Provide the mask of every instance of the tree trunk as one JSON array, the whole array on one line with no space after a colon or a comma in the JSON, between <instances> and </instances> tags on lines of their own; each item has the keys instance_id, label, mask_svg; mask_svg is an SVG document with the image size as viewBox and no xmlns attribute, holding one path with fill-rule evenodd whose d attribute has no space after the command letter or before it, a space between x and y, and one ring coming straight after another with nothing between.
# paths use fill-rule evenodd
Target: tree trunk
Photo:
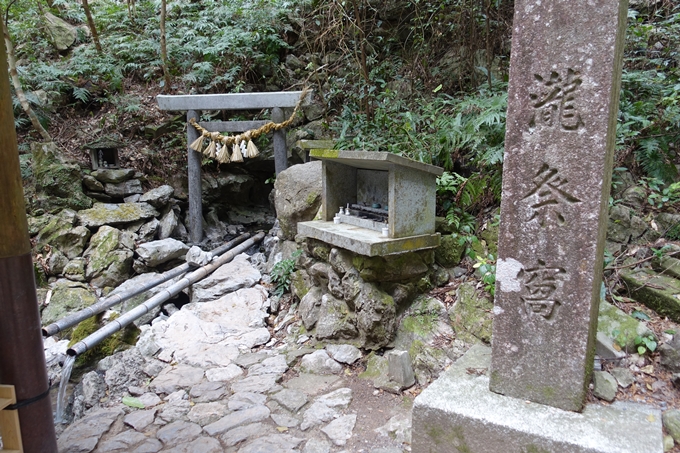
<instances>
[{"instance_id":1,"label":"tree trunk","mask_svg":"<svg viewBox=\"0 0 680 453\"><path fill-rule=\"evenodd\" d=\"M23 109L29 118L33 126L40 134L44 140L51 142L52 138L39 121L35 113L31 107L26 97L21 85L16 67L16 58L15 58L13 45L4 21L2 21L2 30L6 47L9 70L11 79L14 86L16 95L20 102Z\"/></svg>"},{"instance_id":2,"label":"tree trunk","mask_svg":"<svg viewBox=\"0 0 680 453\"><path fill-rule=\"evenodd\" d=\"M162 68L164 76L164 92L168 92L170 88L171 81L168 66L168 60L167 51L166 34L165 27L167 4L167 0L162 0L161 4L160 19L160 50L161 54Z\"/></svg>"},{"instance_id":3,"label":"tree trunk","mask_svg":"<svg viewBox=\"0 0 680 453\"><path fill-rule=\"evenodd\" d=\"M92 15L89 7L88 0L82 0L82 5L86 16L87 22L91 32L92 37L96 50L98 54L102 54L103 50L100 43L98 34Z\"/></svg>"}]
</instances>

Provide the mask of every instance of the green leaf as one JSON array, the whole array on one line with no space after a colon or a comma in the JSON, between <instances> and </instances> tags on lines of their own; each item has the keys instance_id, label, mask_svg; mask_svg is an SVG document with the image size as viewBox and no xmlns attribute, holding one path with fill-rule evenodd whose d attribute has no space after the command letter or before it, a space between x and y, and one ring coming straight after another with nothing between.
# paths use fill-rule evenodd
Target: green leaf
<instances>
[{"instance_id":1,"label":"green leaf","mask_svg":"<svg viewBox=\"0 0 680 453\"><path fill-rule=\"evenodd\" d=\"M649 340L645 342L647 348L648 348L650 352L654 352L656 350L657 346L657 342L652 340Z\"/></svg>"},{"instance_id":2,"label":"green leaf","mask_svg":"<svg viewBox=\"0 0 680 453\"><path fill-rule=\"evenodd\" d=\"M647 350L646 349L644 346L638 346L637 350L639 355L644 355Z\"/></svg>"},{"instance_id":3,"label":"green leaf","mask_svg":"<svg viewBox=\"0 0 680 453\"><path fill-rule=\"evenodd\" d=\"M651 319L647 314L643 312L638 310L634 310L631 315L634 318L641 320L648 321Z\"/></svg>"},{"instance_id":4,"label":"green leaf","mask_svg":"<svg viewBox=\"0 0 680 453\"><path fill-rule=\"evenodd\" d=\"M126 396L122 398L122 403L130 407L138 408L142 409L146 407L145 406L139 399L130 396Z\"/></svg>"},{"instance_id":5,"label":"green leaf","mask_svg":"<svg viewBox=\"0 0 680 453\"><path fill-rule=\"evenodd\" d=\"M663 331L665 332L663 333L671 334L669 335L674 335L676 334L676 330L672 329L667 329Z\"/></svg>"}]
</instances>

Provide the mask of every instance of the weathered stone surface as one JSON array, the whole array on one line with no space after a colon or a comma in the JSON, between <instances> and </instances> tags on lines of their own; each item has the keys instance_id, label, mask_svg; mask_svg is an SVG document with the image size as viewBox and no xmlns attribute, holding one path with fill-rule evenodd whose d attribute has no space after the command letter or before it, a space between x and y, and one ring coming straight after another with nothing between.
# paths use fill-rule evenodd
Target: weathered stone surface
<instances>
[{"instance_id":1,"label":"weathered stone surface","mask_svg":"<svg viewBox=\"0 0 680 453\"><path fill-rule=\"evenodd\" d=\"M173 196L174 192L174 188L169 185L162 185L143 194L140 198L139 202L146 202L157 208L161 208L168 204L169 200Z\"/></svg>"},{"instance_id":2,"label":"weathered stone surface","mask_svg":"<svg viewBox=\"0 0 680 453\"><path fill-rule=\"evenodd\" d=\"M117 204L95 203L93 207L89 209L78 211L78 215L81 225L90 228L97 228L104 225L117 226L132 223L144 219L149 219L159 214L152 206L146 203L129 203Z\"/></svg>"},{"instance_id":3,"label":"weathered stone surface","mask_svg":"<svg viewBox=\"0 0 680 453\"><path fill-rule=\"evenodd\" d=\"M36 197L29 200L32 206L42 208L48 211L58 208L67 208L75 210L86 209L92 207L92 199L85 195L82 190L80 167L76 165L64 163L60 157L60 152L54 142L40 143L31 143L32 161L32 167L35 181Z\"/></svg>"},{"instance_id":4,"label":"weathered stone surface","mask_svg":"<svg viewBox=\"0 0 680 453\"><path fill-rule=\"evenodd\" d=\"M319 313L323 295L322 290L318 287L312 286L308 291L301 299L298 309L299 314L302 320L304 326L307 330L311 330L316 324L319 318Z\"/></svg>"},{"instance_id":5,"label":"weathered stone surface","mask_svg":"<svg viewBox=\"0 0 680 453\"><path fill-rule=\"evenodd\" d=\"M260 363L251 366L248 370L248 376L254 376L266 374L284 374L288 369L288 365L285 357L286 356L279 354L264 360Z\"/></svg>"},{"instance_id":6,"label":"weathered stone surface","mask_svg":"<svg viewBox=\"0 0 680 453\"><path fill-rule=\"evenodd\" d=\"M158 237L160 240L168 238L172 235L178 224L178 217L173 209L168 209L162 216L159 222Z\"/></svg>"},{"instance_id":7,"label":"weathered stone surface","mask_svg":"<svg viewBox=\"0 0 680 453\"><path fill-rule=\"evenodd\" d=\"M91 173L91 176L103 183L110 183L115 184L124 182L129 180L133 178L135 174L135 169L99 169Z\"/></svg>"},{"instance_id":8,"label":"weathered stone surface","mask_svg":"<svg viewBox=\"0 0 680 453\"><path fill-rule=\"evenodd\" d=\"M224 451L221 446L218 440L210 437L200 437L189 442L186 442L163 451L166 453L193 453L197 452L204 453L221 453Z\"/></svg>"},{"instance_id":9,"label":"weathered stone surface","mask_svg":"<svg viewBox=\"0 0 680 453\"><path fill-rule=\"evenodd\" d=\"M280 379L280 375L270 374L255 376L250 376L233 383L231 389L235 392L245 392L266 393L281 387L276 383Z\"/></svg>"},{"instance_id":10,"label":"weathered stone surface","mask_svg":"<svg viewBox=\"0 0 680 453\"><path fill-rule=\"evenodd\" d=\"M97 449L98 452L107 453L122 453L131 451L138 444L145 442L148 438L142 433L131 431L126 431L115 436L100 444ZM158 450L163 447L157 440L158 444Z\"/></svg>"},{"instance_id":11,"label":"weathered stone surface","mask_svg":"<svg viewBox=\"0 0 680 453\"><path fill-rule=\"evenodd\" d=\"M36 238L37 246L39 250L45 245L56 248L70 259L74 258L81 255L90 237L90 232L87 228L80 226L74 226L76 219L75 212L64 208L59 215L54 217L41 229Z\"/></svg>"},{"instance_id":12,"label":"weathered stone surface","mask_svg":"<svg viewBox=\"0 0 680 453\"><path fill-rule=\"evenodd\" d=\"M428 273L428 265L434 263L434 252L427 250L425 251L404 253L396 255L382 256L375 256L371 257L359 255L355 255L353 259L353 264L363 280L367 282L401 282L422 277Z\"/></svg>"},{"instance_id":13,"label":"weathered stone surface","mask_svg":"<svg viewBox=\"0 0 680 453\"><path fill-rule=\"evenodd\" d=\"M629 352L635 352L635 339L638 335L641 336L653 335L653 332L643 323L633 318L605 300L601 300L599 305L598 326L598 331L610 338L622 349Z\"/></svg>"},{"instance_id":14,"label":"weathered stone surface","mask_svg":"<svg viewBox=\"0 0 680 453\"><path fill-rule=\"evenodd\" d=\"M62 433L57 442L59 451L66 451L76 453L89 453L94 449L100 439L123 412L119 407L98 410L91 413L71 425Z\"/></svg>"},{"instance_id":15,"label":"weathered stone surface","mask_svg":"<svg viewBox=\"0 0 680 453\"><path fill-rule=\"evenodd\" d=\"M342 365L331 358L328 355L325 350L319 350L315 352L304 356L301 361L300 366L301 371L316 374L334 374L342 371Z\"/></svg>"},{"instance_id":16,"label":"weathered stone surface","mask_svg":"<svg viewBox=\"0 0 680 453\"><path fill-rule=\"evenodd\" d=\"M632 372L627 368L623 368L615 367L610 370L610 374L615 378L619 386L623 388L627 388L635 382L635 378Z\"/></svg>"},{"instance_id":17,"label":"weathered stone surface","mask_svg":"<svg viewBox=\"0 0 680 453\"><path fill-rule=\"evenodd\" d=\"M271 411L265 406L256 406L242 410L237 411L227 415L219 420L204 427L204 431L211 436L219 435L232 429L241 426L261 421L269 417Z\"/></svg>"},{"instance_id":18,"label":"weathered stone surface","mask_svg":"<svg viewBox=\"0 0 680 453\"><path fill-rule=\"evenodd\" d=\"M163 427L157 432L156 437L165 445L171 446L190 441L195 439L202 431L201 427L197 424L184 421L176 421Z\"/></svg>"},{"instance_id":19,"label":"weathered stone surface","mask_svg":"<svg viewBox=\"0 0 680 453\"><path fill-rule=\"evenodd\" d=\"M463 283L456 291L456 301L449 314L456 337L468 343L474 343L480 341L489 344L491 341L492 319L491 314L493 307L493 303L486 297L476 290L475 286L470 283Z\"/></svg>"},{"instance_id":20,"label":"weathered stone surface","mask_svg":"<svg viewBox=\"0 0 680 453\"><path fill-rule=\"evenodd\" d=\"M221 367L213 368L206 370L206 379L210 382L227 382L232 380L242 375L243 371L241 368L234 364L230 364L225 367Z\"/></svg>"},{"instance_id":21,"label":"weathered stone surface","mask_svg":"<svg viewBox=\"0 0 680 453\"><path fill-rule=\"evenodd\" d=\"M315 402L306 409L303 415L303 420L299 428L304 431L312 427L331 420L332 420L340 414L335 409L331 408L320 402Z\"/></svg>"},{"instance_id":22,"label":"weathered stone surface","mask_svg":"<svg viewBox=\"0 0 680 453\"><path fill-rule=\"evenodd\" d=\"M456 234L449 235L442 235L440 246L435 251L435 261L440 265L448 268L456 266L461 260L466 247L464 243L460 245L460 237Z\"/></svg>"},{"instance_id":23,"label":"weathered stone surface","mask_svg":"<svg viewBox=\"0 0 680 453\"><path fill-rule=\"evenodd\" d=\"M356 322L357 323L355 314L350 310L346 302L335 298L329 294L324 294L321 298L318 315L319 317L316 323L316 335L318 339L342 339L346 340L355 338L357 334ZM317 295L312 290L307 295ZM313 312L313 308L307 317L309 318Z\"/></svg>"},{"instance_id":24,"label":"weathered stone surface","mask_svg":"<svg viewBox=\"0 0 680 453\"><path fill-rule=\"evenodd\" d=\"M677 322L680 322L680 300L676 296L680 291L680 282L674 278L658 274L649 269L641 269L636 271L626 272L622 272L621 276L626 284L632 298L655 310L659 315L666 316Z\"/></svg>"},{"instance_id":25,"label":"weathered stone surface","mask_svg":"<svg viewBox=\"0 0 680 453\"><path fill-rule=\"evenodd\" d=\"M49 257L47 261L48 275L58 275L62 274L64 269L69 262L69 259L61 252L57 249L52 249L52 252Z\"/></svg>"},{"instance_id":26,"label":"weathered stone surface","mask_svg":"<svg viewBox=\"0 0 680 453\"><path fill-rule=\"evenodd\" d=\"M347 409L352 401L352 390L349 388L340 388L329 393L321 396L316 399L316 402L324 404L328 407L333 408Z\"/></svg>"},{"instance_id":27,"label":"weathered stone surface","mask_svg":"<svg viewBox=\"0 0 680 453\"><path fill-rule=\"evenodd\" d=\"M212 259L212 255L208 252L204 252L200 247L196 246L192 246L187 253L185 259L188 264L193 267L201 267L209 263Z\"/></svg>"},{"instance_id":28,"label":"weathered stone surface","mask_svg":"<svg viewBox=\"0 0 680 453\"><path fill-rule=\"evenodd\" d=\"M487 347L476 345L415 399L413 408L412 451L417 452L449 453L452 446L471 453L522 452L548 452L552 451L601 453L628 452L662 452L661 416L659 411L644 405L617 402L609 406L587 405L582 413L578 414L541 404L528 403L522 399L504 397L489 390L489 370L491 350Z\"/></svg>"},{"instance_id":29,"label":"weathered stone surface","mask_svg":"<svg viewBox=\"0 0 680 453\"><path fill-rule=\"evenodd\" d=\"M248 255L244 254L240 254L231 261L220 266L221 267L205 278L192 285L192 292L191 301L197 303L215 300L226 294L242 288L247 288L251 287L260 281L261 275L259 271L249 264Z\"/></svg>"},{"instance_id":30,"label":"weathered stone surface","mask_svg":"<svg viewBox=\"0 0 680 453\"><path fill-rule=\"evenodd\" d=\"M124 421L125 424L130 426L138 431L142 431L154 421L156 412L156 409L150 409L146 410L138 410L131 413L125 416Z\"/></svg>"},{"instance_id":31,"label":"weathered stone surface","mask_svg":"<svg viewBox=\"0 0 680 453\"><path fill-rule=\"evenodd\" d=\"M120 311L124 313L136 307L176 282L179 277L175 278L159 284L140 294L127 299L120 304ZM155 272L150 272L133 277L126 280L115 288L108 296L111 296L131 290L133 288L139 288L158 278L159 274ZM146 314L134 321L135 325L140 326L148 323L156 317L162 308L158 307L151 310ZM154 355L155 351L148 355Z\"/></svg>"},{"instance_id":32,"label":"weathered stone surface","mask_svg":"<svg viewBox=\"0 0 680 453\"><path fill-rule=\"evenodd\" d=\"M77 36L76 27L75 27L62 19L48 12L44 12L44 24L54 47L58 50L62 51L67 49L74 44Z\"/></svg>"},{"instance_id":33,"label":"weathered stone surface","mask_svg":"<svg viewBox=\"0 0 680 453\"><path fill-rule=\"evenodd\" d=\"M356 413L342 416L331 422L328 425L321 429L336 446L343 446L352 435L353 430L356 423Z\"/></svg>"},{"instance_id":34,"label":"weathered stone surface","mask_svg":"<svg viewBox=\"0 0 680 453\"><path fill-rule=\"evenodd\" d=\"M221 400L227 394L227 386L221 382L203 382L192 387L189 393L193 401L197 403L209 402Z\"/></svg>"},{"instance_id":35,"label":"weathered stone surface","mask_svg":"<svg viewBox=\"0 0 680 453\"><path fill-rule=\"evenodd\" d=\"M260 437L249 443L240 449L239 448L239 453L250 453L271 452L273 451L291 453L295 451L294 449L304 440L285 434L276 434L276 435Z\"/></svg>"},{"instance_id":36,"label":"weathered stone surface","mask_svg":"<svg viewBox=\"0 0 680 453\"><path fill-rule=\"evenodd\" d=\"M675 441L680 443L680 410L674 409L666 411L663 415L663 425L667 432L672 436Z\"/></svg>"},{"instance_id":37,"label":"weathered stone surface","mask_svg":"<svg viewBox=\"0 0 680 453\"><path fill-rule=\"evenodd\" d=\"M128 278L132 269L132 264L133 252L123 245L124 240L123 236L132 234L128 232L122 232L115 228L104 224L92 237L88 248L83 255L88 261L85 274L86 278L94 285L98 287L117 286Z\"/></svg>"},{"instance_id":38,"label":"weathered stone surface","mask_svg":"<svg viewBox=\"0 0 680 453\"><path fill-rule=\"evenodd\" d=\"M398 384L402 390L410 387L415 384L415 376L408 351L391 350L387 355L388 363L388 376L390 380Z\"/></svg>"},{"instance_id":39,"label":"weathered stone surface","mask_svg":"<svg viewBox=\"0 0 680 453\"><path fill-rule=\"evenodd\" d=\"M83 257L78 257L68 262L62 271L64 276L68 279L77 282L85 282L85 273L86 261Z\"/></svg>"},{"instance_id":40,"label":"weathered stone surface","mask_svg":"<svg viewBox=\"0 0 680 453\"><path fill-rule=\"evenodd\" d=\"M491 389L502 394L574 411L582 410L593 357L597 318L595 307L599 300L607 212L621 75L621 65L627 7L615 1L603 2L594 11L590 6L527 0L515 4L512 43L499 244L493 330L494 344ZM588 30L587 36L575 30Z\"/></svg>"},{"instance_id":41,"label":"weathered stone surface","mask_svg":"<svg viewBox=\"0 0 680 453\"><path fill-rule=\"evenodd\" d=\"M403 413L394 416L384 425L376 429L375 432L392 439L399 443L404 443L411 444L411 418L410 414Z\"/></svg>"},{"instance_id":42,"label":"weathered stone surface","mask_svg":"<svg viewBox=\"0 0 680 453\"><path fill-rule=\"evenodd\" d=\"M97 300L95 296L86 285L66 280L59 280L54 287L50 303L42 312L41 317L43 326L56 321L68 315L93 304Z\"/></svg>"},{"instance_id":43,"label":"weathered stone surface","mask_svg":"<svg viewBox=\"0 0 680 453\"><path fill-rule=\"evenodd\" d=\"M83 181L83 185L88 189L97 192L102 192L104 191L104 187L102 183L90 175L84 175L82 181Z\"/></svg>"},{"instance_id":44,"label":"weathered stone surface","mask_svg":"<svg viewBox=\"0 0 680 453\"><path fill-rule=\"evenodd\" d=\"M154 389L157 393L171 393L181 388L188 388L200 383L204 375L204 370L184 365L179 365L175 367L168 367L164 370L151 382L150 387Z\"/></svg>"},{"instance_id":45,"label":"weathered stone surface","mask_svg":"<svg viewBox=\"0 0 680 453\"><path fill-rule=\"evenodd\" d=\"M246 409L257 406L261 406L265 404L267 397L263 394L246 391L238 391L230 397L228 402L228 406L230 410L237 411Z\"/></svg>"},{"instance_id":46,"label":"weathered stone surface","mask_svg":"<svg viewBox=\"0 0 680 453\"><path fill-rule=\"evenodd\" d=\"M189 247L180 241L170 238L165 239L159 240L139 245L135 250L135 251L143 261L144 260L145 264L151 267L154 267L171 260L184 257L189 249Z\"/></svg>"},{"instance_id":47,"label":"weathered stone surface","mask_svg":"<svg viewBox=\"0 0 680 453\"><path fill-rule=\"evenodd\" d=\"M355 301L357 326L364 348L373 350L381 348L385 346L393 339L397 329L396 314L396 305L392 297L373 284L367 283L362 288Z\"/></svg>"},{"instance_id":48,"label":"weathered stone surface","mask_svg":"<svg viewBox=\"0 0 680 453\"><path fill-rule=\"evenodd\" d=\"M137 179L132 179L127 181L119 183L108 183L104 184L105 189L105 193L111 197L120 198L126 197L135 194L142 194L143 190L141 184L141 182Z\"/></svg>"},{"instance_id":49,"label":"weathered stone surface","mask_svg":"<svg viewBox=\"0 0 680 453\"><path fill-rule=\"evenodd\" d=\"M324 439L312 438L307 441L303 450L303 453L329 453L331 448L331 443Z\"/></svg>"},{"instance_id":50,"label":"weathered stone surface","mask_svg":"<svg viewBox=\"0 0 680 453\"><path fill-rule=\"evenodd\" d=\"M138 233L140 242L146 242L153 241L155 238L160 225L157 219L153 218L148 222L141 226Z\"/></svg>"},{"instance_id":51,"label":"weathered stone surface","mask_svg":"<svg viewBox=\"0 0 680 453\"><path fill-rule=\"evenodd\" d=\"M220 439L225 446L230 447L249 439L272 433L267 431L267 426L262 423L253 423L232 429L220 436Z\"/></svg>"},{"instance_id":52,"label":"weathered stone surface","mask_svg":"<svg viewBox=\"0 0 680 453\"><path fill-rule=\"evenodd\" d=\"M336 345L329 344L325 348L329 355L335 360L341 363L352 364L362 357L361 351L356 347L352 345L346 344L340 345Z\"/></svg>"},{"instance_id":53,"label":"weathered stone surface","mask_svg":"<svg viewBox=\"0 0 680 453\"><path fill-rule=\"evenodd\" d=\"M322 164L319 160L292 166L278 174L274 187L276 212L284 239L293 240L297 232L297 222L312 220L317 212L321 204L322 191L321 170Z\"/></svg>"},{"instance_id":54,"label":"weathered stone surface","mask_svg":"<svg viewBox=\"0 0 680 453\"><path fill-rule=\"evenodd\" d=\"M289 415L285 413L274 413L270 416L276 425L290 428L298 426L301 422L297 418Z\"/></svg>"},{"instance_id":55,"label":"weathered stone surface","mask_svg":"<svg viewBox=\"0 0 680 453\"><path fill-rule=\"evenodd\" d=\"M83 403L86 408L90 408L96 405L105 394L106 390L106 384L102 375L94 371L84 374L81 381L82 385Z\"/></svg>"},{"instance_id":56,"label":"weathered stone surface","mask_svg":"<svg viewBox=\"0 0 680 453\"><path fill-rule=\"evenodd\" d=\"M680 334L676 334L671 341L664 343L659 347L659 351L661 358L661 365L673 372L680 372Z\"/></svg>"},{"instance_id":57,"label":"weathered stone surface","mask_svg":"<svg viewBox=\"0 0 680 453\"><path fill-rule=\"evenodd\" d=\"M201 426L207 425L216 421L225 415L228 411L225 405L219 402L213 401L215 402L203 403L197 403L191 408L187 415L188 420Z\"/></svg>"},{"instance_id":58,"label":"weathered stone surface","mask_svg":"<svg viewBox=\"0 0 680 453\"><path fill-rule=\"evenodd\" d=\"M609 402L613 401L615 399L618 385L616 380L610 373L603 371L595 371L593 374L593 384L594 382L593 394L597 397L605 400Z\"/></svg>"},{"instance_id":59,"label":"weathered stone surface","mask_svg":"<svg viewBox=\"0 0 680 453\"><path fill-rule=\"evenodd\" d=\"M288 410L294 413L298 411L307 403L308 399L307 395L301 391L288 389L284 389L280 391L271 395L271 399L275 401Z\"/></svg>"}]
</instances>

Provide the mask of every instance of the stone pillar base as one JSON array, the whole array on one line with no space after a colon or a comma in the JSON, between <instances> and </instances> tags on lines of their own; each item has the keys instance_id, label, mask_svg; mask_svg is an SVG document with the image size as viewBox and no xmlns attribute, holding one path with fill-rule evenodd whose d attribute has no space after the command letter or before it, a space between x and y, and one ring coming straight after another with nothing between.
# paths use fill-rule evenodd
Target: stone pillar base
<instances>
[{"instance_id":1,"label":"stone pillar base","mask_svg":"<svg viewBox=\"0 0 680 453\"><path fill-rule=\"evenodd\" d=\"M630 403L615 403L609 406L588 405L582 413L575 413L490 392L488 372L492 350L484 346L474 346L446 372L415 399L413 410L412 451L416 453L615 453L663 453L661 411L640 404Z\"/></svg>"}]
</instances>

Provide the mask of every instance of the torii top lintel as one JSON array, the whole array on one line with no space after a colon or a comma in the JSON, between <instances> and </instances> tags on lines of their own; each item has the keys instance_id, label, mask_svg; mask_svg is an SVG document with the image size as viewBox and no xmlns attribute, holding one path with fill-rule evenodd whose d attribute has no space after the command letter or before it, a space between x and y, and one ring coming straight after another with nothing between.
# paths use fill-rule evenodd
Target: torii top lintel
<instances>
[{"instance_id":1,"label":"torii top lintel","mask_svg":"<svg viewBox=\"0 0 680 453\"><path fill-rule=\"evenodd\" d=\"M181 95L158 95L157 100L160 110L180 111L195 110L245 110L271 108L294 108L303 92L298 90L288 92L269 92L247 93L219 94ZM307 106L311 101L313 92L310 90L302 104Z\"/></svg>"}]
</instances>

